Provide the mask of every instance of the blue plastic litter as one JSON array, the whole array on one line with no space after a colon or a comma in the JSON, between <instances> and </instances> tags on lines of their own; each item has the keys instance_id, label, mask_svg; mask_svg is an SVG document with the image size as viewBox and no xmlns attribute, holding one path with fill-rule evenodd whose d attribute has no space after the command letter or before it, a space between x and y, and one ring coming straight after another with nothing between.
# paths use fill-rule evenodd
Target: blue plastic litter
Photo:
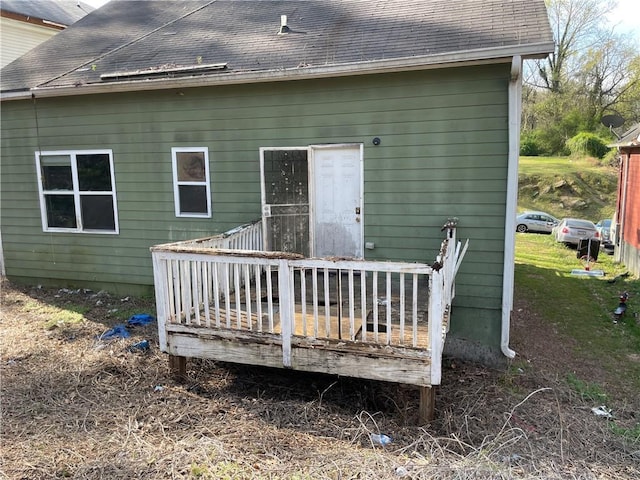
<instances>
[{"instance_id":1,"label":"blue plastic litter","mask_svg":"<svg viewBox=\"0 0 640 480\"><path fill-rule=\"evenodd\" d=\"M118 338L128 338L130 335L129 331L126 329L125 325L118 324L98 337L99 340L110 340Z\"/></svg>"},{"instance_id":2,"label":"blue plastic litter","mask_svg":"<svg viewBox=\"0 0 640 480\"><path fill-rule=\"evenodd\" d=\"M128 325L133 326L144 326L150 324L156 320L154 316L147 314L136 314L131 316L128 321Z\"/></svg>"},{"instance_id":3,"label":"blue plastic litter","mask_svg":"<svg viewBox=\"0 0 640 480\"><path fill-rule=\"evenodd\" d=\"M136 343L132 345L127 349L132 352L139 351L145 351L149 350L150 346L149 341L147 340L143 340L141 341Z\"/></svg>"},{"instance_id":4,"label":"blue plastic litter","mask_svg":"<svg viewBox=\"0 0 640 480\"><path fill-rule=\"evenodd\" d=\"M384 434L373 434L373 432L370 436L372 441L375 445L385 446L389 445L392 441L392 439L388 436Z\"/></svg>"}]
</instances>

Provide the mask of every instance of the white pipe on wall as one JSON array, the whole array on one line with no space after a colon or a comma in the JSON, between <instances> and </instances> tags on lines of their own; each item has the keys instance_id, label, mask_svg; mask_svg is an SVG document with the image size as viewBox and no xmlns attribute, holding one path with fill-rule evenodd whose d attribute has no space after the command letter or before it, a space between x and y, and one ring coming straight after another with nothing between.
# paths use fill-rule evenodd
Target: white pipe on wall
<instances>
[{"instance_id":1,"label":"white pipe on wall","mask_svg":"<svg viewBox=\"0 0 640 480\"><path fill-rule=\"evenodd\" d=\"M517 211L518 183L519 142L520 131L522 79L521 75L522 67L522 58L517 55L512 58L510 83L508 89L508 104L509 148L505 221L505 229L504 252L502 310L501 341L501 350L506 357L511 358L515 357L516 352L509 348L510 324L511 313L513 306L515 249L515 219Z\"/></svg>"}]
</instances>

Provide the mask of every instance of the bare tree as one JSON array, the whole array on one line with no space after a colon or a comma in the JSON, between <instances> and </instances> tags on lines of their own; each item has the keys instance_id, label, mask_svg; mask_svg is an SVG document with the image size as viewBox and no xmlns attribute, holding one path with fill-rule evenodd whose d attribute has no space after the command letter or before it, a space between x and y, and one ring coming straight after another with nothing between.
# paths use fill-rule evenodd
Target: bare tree
<instances>
[{"instance_id":1,"label":"bare tree","mask_svg":"<svg viewBox=\"0 0 640 480\"><path fill-rule=\"evenodd\" d=\"M589 115L598 120L606 111L615 109L618 104L627 100L628 94L636 89L640 80L636 71L631 66L638 62L639 56L635 48L628 43L623 36L611 33L608 38L602 38L597 45L584 51L580 58L580 70L577 76L579 84L589 109Z\"/></svg>"},{"instance_id":2,"label":"bare tree","mask_svg":"<svg viewBox=\"0 0 640 480\"><path fill-rule=\"evenodd\" d=\"M615 2L611 2L604 0L547 0L547 7L550 21L556 43L555 51L546 59L535 61L536 67L530 80L535 86L544 88L555 93L562 92L565 83L575 72L578 52L594 47L601 40L602 32L601 28L602 20L615 6Z\"/></svg>"},{"instance_id":3,"label":"bare tree","mask_svg":"<svg viewBox=\"0 0 640 480\"><path fill-rule=\"evenodd\" d=\"M546 59L525 62L525 83L523 91L522 142L527 148L547 153L564 153L567 140L580 132L598 132L606 134L600 122L603 115L609 113L620 113L629 125L640 118L640 55L632 37L615 34L615 28L607 25L606 16L616 4L603 0L547 0L548 12L556 43L555 51Z\"/></svg>"}]
</instances>

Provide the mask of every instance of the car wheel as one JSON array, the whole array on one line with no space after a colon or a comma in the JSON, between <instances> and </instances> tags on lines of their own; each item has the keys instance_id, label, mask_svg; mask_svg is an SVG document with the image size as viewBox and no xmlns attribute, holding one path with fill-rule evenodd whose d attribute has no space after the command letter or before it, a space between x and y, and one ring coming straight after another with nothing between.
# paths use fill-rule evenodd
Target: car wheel
<instances>
[{"instance_id":1,"label":"car wheel","mask_svg":"<svg viewBox=\"0 0 640 480\"><path fill-rule=\"evenodd\" d=\"M527 226L523 224L518 224L516 228L516 231L520 233L526 233L528 230Z\"/></svg>"}]
</instances>

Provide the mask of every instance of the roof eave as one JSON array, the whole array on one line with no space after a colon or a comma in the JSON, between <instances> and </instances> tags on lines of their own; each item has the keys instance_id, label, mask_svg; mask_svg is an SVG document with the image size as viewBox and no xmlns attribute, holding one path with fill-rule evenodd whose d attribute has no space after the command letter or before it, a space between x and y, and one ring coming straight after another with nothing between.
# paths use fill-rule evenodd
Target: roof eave
<instances>
[{"instance_id":1,"label":"roof eave","mask_svg":"<svg viewBox=\"0 0 640 480\"><path fill-rule=\"evenodd\" d=\"M616 143L607 145L607 147L612 148L640 148L640 140L633 140L635 141L631 141L622 143Z\"/></svg>"},{"instance_id":2,"label":"roof eave","mask_svg":"<svg viewBox=\"0 0 640 480\"><path fill-rule=\"evenodd\" d=\"M640 124L636 124L628 130L621 135L617 141L607 145L610 148L640 148Z\"/></svg>"},{"instance_id":3,"label":"roof eave","mask_svg":"<svg viewBox=\"0 0 640 480\"><path fill-rule=\"evenodd\" d=\"M0 10L0 16L9 19L42 27L44 27L56 30L62 30L68 27L68 25L38 17L26 15L5 10Z\"/></svg>"},{"instance_id":4,"label":"roof eave","mask_svg":"<svg viewBox=\"0 0 640 480\"><path fill-rule=\"evenodd\" d=\"M298 68L240 72L229 71L212 75L164 79L158 79L86 84L75 86L47 87L36 87L32 89L0 93L0 100L15 100L29 98L35 96L39 98L153 90L200 87L221 85L259 83L385 73L404 71L432 69L445 67L510 62L513 56L518 55L524 58L543 58L555 48L553 42L470 50L455 53L446 53L426 56L389 59L323 66L313 66Z\"/></svg>"}]
</instances>

